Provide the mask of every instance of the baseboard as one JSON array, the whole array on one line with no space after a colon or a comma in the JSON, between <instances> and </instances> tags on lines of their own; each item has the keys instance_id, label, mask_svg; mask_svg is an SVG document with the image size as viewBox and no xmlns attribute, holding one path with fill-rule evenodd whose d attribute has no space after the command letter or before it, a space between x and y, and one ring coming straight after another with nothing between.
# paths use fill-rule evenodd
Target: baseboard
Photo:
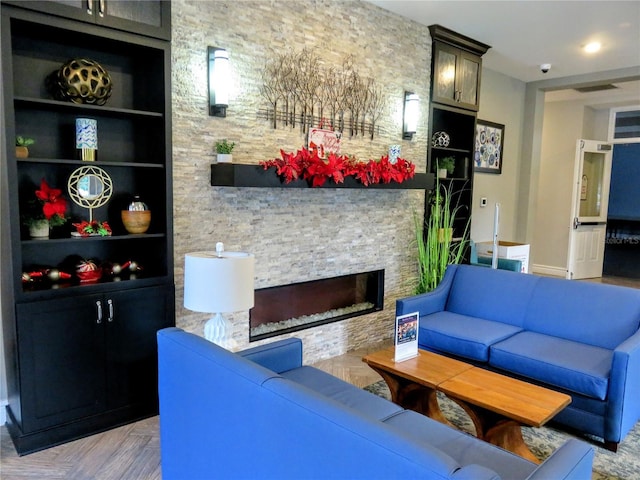
<instances>
[{"instance_id":1,"label":"baseboard","mask_svg":"<svg viewBox=\"0 0 640 480\"><path fill-rule=\"evenodd\" d=\"M545 265L533 264L532 267L532 273L548 276L560 277L565 278L566 276L566 268L550 266Z\"/></svg>"}]
</instances>

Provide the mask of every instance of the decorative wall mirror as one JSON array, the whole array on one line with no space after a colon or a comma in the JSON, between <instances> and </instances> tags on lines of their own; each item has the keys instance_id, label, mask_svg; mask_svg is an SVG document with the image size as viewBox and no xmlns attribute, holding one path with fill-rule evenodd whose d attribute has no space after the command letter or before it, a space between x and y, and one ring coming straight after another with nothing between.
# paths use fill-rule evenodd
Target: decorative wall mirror
<instances>
[{"instance_id":1,"label":"decorative wall mirror","mask_svg":"<svg viewBox=\"0 0 640 480\"><path fill-rule=\"evenodd\" d=\"M81 207L89 209L89 221L93 222L93 209L100 207L106 204L111 197L113 189L111 177L100 167L90 166L84 166L75 170L70 176L68 182L68 190L70 198Z\"/></svg>"}]
</instances>

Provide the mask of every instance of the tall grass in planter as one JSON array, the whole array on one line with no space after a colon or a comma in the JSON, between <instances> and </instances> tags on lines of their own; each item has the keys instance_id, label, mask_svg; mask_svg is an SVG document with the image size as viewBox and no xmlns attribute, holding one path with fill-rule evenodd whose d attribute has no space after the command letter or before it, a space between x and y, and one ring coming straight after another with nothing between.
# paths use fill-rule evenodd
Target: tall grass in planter
<instances>
[{"instance_id":1,"label":"tall grass in planter","mask_svg":"<svg viewBox=\"0 0 640 480\"><path fill-rule=\"evenodd\" d=\"M465 251L469 242L470 217L466 224L461 238L453 238L453 228L456 217L463 206L459 204L459 198L453 203L453 186L451 182L448 187L436 180L436 185L428 201L429 209L429 216L423 221L418 215L414 215L418 253L418 268L419 278L415 293L418 294L433 291L441 281L448 265L460 263L464 257Z\"/></svg>"}]
</instances>

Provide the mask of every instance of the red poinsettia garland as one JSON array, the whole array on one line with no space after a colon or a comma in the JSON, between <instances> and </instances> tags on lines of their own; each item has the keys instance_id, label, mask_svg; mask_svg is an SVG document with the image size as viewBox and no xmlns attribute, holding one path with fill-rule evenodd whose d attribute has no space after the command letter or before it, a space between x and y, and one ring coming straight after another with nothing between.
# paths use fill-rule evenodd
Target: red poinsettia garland
<instances>
[{"instance_id":1,"label":"red poinsettia garland","mask_svg":"<svg viewBox=\"0 0 640 480\"><path fill-rule=\"evenodd\" d=\"M366 186L381 183L389 183L393 181L401 183L415 176L415 165L401 158L397 159L396 163L389 162L388 156L383 156L379 161L371 160L367 162L361 162L352 157L330 153L325 160L321 158L316 150L312 151L303 148L294 153L288 153L281 150L281 158L259 162L265 170L274 166L278 175L283 178L286 184L298 179L303 179L310 182L312 187L322 187L330 178L335 184L343 183L345 177L354 177Z\"/></svg>"}]
</instances>

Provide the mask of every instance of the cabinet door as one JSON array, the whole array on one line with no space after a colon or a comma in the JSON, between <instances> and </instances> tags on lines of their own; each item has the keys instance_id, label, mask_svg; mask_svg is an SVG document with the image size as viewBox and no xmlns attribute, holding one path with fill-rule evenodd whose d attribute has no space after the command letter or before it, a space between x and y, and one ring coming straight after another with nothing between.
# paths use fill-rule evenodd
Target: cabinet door
<instances>
[{"instance_id":1,"label":"cabinet door","mask_svg":"<svg viewBox=\"0 0 640 480\"><path fill-rule=\"evenodd\" d=\"M25 8L91 23L96 23L122 30L163 39L169 40L171 36L170 11L170 0L60 0L38 1L10 0L5 2Z\"/></svg>"},{"instance_id":2,"label":"cabinet door","mask_svg":"<svg viewBox=\"0 0 640 480\"><path fill-rule=\"evenodd\" d=\"M105 296L106 305L108 394L108 409L139 403L144 408L157 408L157 348L156 331L173 325L173 316L171 307L173 299L173 289L165 286L134 289L114 293Z\"/></svg>"},{"instance_id":3,"label":"cabinet door","mask_svg":"<svg viewBox=\"0 0 640 480\"><path fill-rule=\"evenodd\" d=\"M478 107L481 66L481 57L446 44L435 43L434 50L434 63L432 101L477 111Z\"/></svg>"},{"instance_id":4,"label":"cabinet door","mask_svg":"<svg viewBox=\"0 0 640 480\"><path fill-rule=\"evenodd\" d=\"M169 40L171 36L170 25L170 2L166 1L114 0L97 0L96 4L97 10L97 22L106 26L145 35Z\"/></svg>"},{"instance_id":5,"label":"cabinet door","mask_svg":"<svg viewBox=\"0 0 640 480\"><path fill-rule=\"evenodd\" d=\"M91 415L104 410L106 379L104 369L104 330L100 317L102 295L87 295L71 298L41 301L17 305L17 331L21 394L22 430L26 433Z\"/></svg>"},{"instance_id":6,"label":"cabinet door","mask_svg":"<svg viewBox=\"0 0 640 480\"><path fill-rule=\"evenodd\" d=\"M457 101L461 107L477 110L478 106L480 82L481 62L480 57L463 51L461 51L458 58L458 67L456 76L458 95Z\"/></svg>"},{"instance_id":7,"label":"cabinet door","mask_svg":"<svg viewBox=\"0 0 640 480\"><path fill-rule=\"evenodd\" d=\"M42 12L88 22L95 23L94 6L94 0L50 0L46 1L10 0L3 2L10 4Z\"/></svg>"},{"instance_id":8,"label":"cabinet door","mask_svg":"<svg viewBox=\"0 0 640 480\"><path fill-rule=\"evenodd\" d=\"M434 51L434 65L432 95L432 101L437 102L456 105L456 91L457 61L459 49L443 44L436 44Z\"/></svg>"}]
</instances>

